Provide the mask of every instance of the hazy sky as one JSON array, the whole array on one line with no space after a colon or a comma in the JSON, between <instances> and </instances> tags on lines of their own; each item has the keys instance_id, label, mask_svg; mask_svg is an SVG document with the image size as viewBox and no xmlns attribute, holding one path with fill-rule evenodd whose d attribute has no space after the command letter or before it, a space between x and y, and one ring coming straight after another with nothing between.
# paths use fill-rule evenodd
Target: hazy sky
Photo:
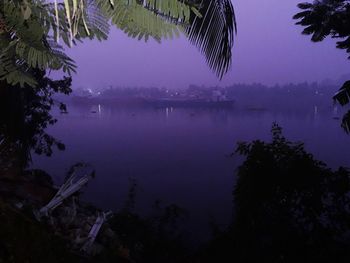
<instances>
[{"instance_id":1,"label":"hazy sky","mask_svg":"<svg viewBox=\"0 0 350 263\"><path fill-rule=\"evenodd\" d=\"M277 83L312 81L318 81L328 78L337 78L343 74L350 73L350 63L347 59L345 51L335 49L335 40L328 40L322 43L311 43L309 36L301 35L302 27L294 25L292 17L298 10L295 5L306 0L232 0L235 9L238 22L238 33L233 51L233 64L230 70L221 83L206 65L205 59L195 47L188 43L184 37L170 41L163 41L162 45L152 41L146 43L129 38L122 32L113 28L108 41L103 42L92 41L81 44L68 52L76 61L78 65L78 73L74 77L74 85L89 88L97 87L102 88L110 85L121 86L165 86L171 88L186 88L188 84L225 85L240 82L248 83L259 82L270 85Z\"/></svg>"}]
</instances>

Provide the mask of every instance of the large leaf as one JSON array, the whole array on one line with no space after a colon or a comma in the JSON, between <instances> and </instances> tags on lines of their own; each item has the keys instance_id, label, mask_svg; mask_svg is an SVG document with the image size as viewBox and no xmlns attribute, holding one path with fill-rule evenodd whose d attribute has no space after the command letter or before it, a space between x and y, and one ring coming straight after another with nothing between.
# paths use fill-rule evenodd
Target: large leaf
<instances>
[{"instance_id":1,"label":"large leaf","mask_svg":"<svg viewBox=\"0 0 350 263\"><path fill-rule=\"evenodd\" d=\"M232 47L234 43L234 36L237 30L236 21L234 10L230 0L203 0L202 4L199 10L203 17L198 16L195 12L191 12L191 18L190 25L187 29L187 32L190 42L197 46L205 56L209 66L221 79L231 66L232 58Z\"/></svg>"},{"instance_id":2,"label":"large leaf","mask_svg":"<svg viewBox=\"0 0 350 263\"><path fill-rule=\"evenodd\" d=\"M336 94L333 97L334 100L337 101L343 106L349 103L350 93L350 81L346 81Z\"/></svg>"},{"instance_id":3,"label":"large leaf","mask_svg":"<svg viewBox=\"0 0 350 263\"><path fill-rule=\"evenodd\" d=\"M343 106L349 103L350 99L350 81L346 81L340 89L333 97L334 100L338 102ZM342 119L341 126L348 135L350 132L350 111L348 111L343 117Z\"/></svg>"},{"instance_id":4,"label":"large leaf","mask_svg":"<svg viewBox=\"0 0 350 263\"><path fill-rule=\"evenodd\" d=\"M350 111L349 111L343 116L341 126L348 135L350 132Z\"/></svg>"}]
</instances>

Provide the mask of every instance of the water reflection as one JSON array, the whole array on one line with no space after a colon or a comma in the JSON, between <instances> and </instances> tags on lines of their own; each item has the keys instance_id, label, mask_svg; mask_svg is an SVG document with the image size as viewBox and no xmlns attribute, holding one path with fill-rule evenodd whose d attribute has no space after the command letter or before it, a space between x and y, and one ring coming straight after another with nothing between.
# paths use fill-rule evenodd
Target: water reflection
<instances>
[{"instance_id":1,"label":"water reflection","mask_svg":"<svg viewBox=\"0 0 350 263\"><path fill-rule=\"evenodd\" d=\"M167 106L165 110L166 114L167 119L169 116L169 108Z\"/></svg>"}]
</instances>

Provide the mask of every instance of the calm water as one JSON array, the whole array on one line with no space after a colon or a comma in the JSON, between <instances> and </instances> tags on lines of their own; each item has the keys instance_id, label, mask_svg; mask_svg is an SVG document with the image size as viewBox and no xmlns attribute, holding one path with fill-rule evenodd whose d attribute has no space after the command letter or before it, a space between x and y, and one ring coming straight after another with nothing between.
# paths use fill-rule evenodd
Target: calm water
<instances>
[{"instance_id":1,"label":"calm water","mask_svg":"<svg viewBox=\"0 0 350 263\"><path fill-rule=\"evenodd\" d=\"M188 223L195 239L206 237L210 217L223 226L229 222L232 212L232 191L235 179L235 169L242 160L239 156L227 157L235 148L237 142L258 139L269 140L272 122L276 121L282 126L287 139L304 141L308 150L331 167L350 166L350 136L346 135L340 127L340 121L333 119L334 114L330 109L327 113L316 114L312 108L309 112L299 113L275 113L267 111L229 110L214 110L122 108L77 106L71 105L69 114L57 115L58 123L48 131L66 144L65 152L56 151L51 158L34 156L34 166L48 171L57 183L61 183L68 168L73 164L80 161L88 162L96 168L97 175L85 190L84 198L89 201L103 208L117 210L121 208L127 196L130 178L136 179L137 185L136 209L141 213L146 214L150 213L154 200L161 199L163 204L175 203L189 211Z\"/></svg>"}]
</instances>

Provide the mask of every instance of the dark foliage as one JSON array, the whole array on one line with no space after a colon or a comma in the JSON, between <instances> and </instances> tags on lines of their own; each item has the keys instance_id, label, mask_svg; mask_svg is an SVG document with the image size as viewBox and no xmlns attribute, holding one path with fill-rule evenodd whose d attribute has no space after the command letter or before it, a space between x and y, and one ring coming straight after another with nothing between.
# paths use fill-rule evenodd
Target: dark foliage
<instances>
[{"instance_id":1,"label":"dark foliage","mask_svg":"<svg viewBox=\"0 0 350 263\"><path fill-rule=\"evenodd\" d=\"M122 257L126 258L132 262L188 262L190 257L189 250L185 247L183 233L177 226L186 218L186 211L175 204L171 204L163 206L159 200L155 202L152 216L147 217L143 217L134 212L136 200L137 182L131 178L128 195L123 208L110 219L109 224L111 228L118 235L118 249L113 249L113 244L101 255L97 258L99 262L111 262L107 260L114 256Z\"/></svg>"},{"instance_id":2,"label":"dark foliage","mask_svg":"<svg viewBox=\"0 0 350 263\"><path fill-rule=\"evenodd\" d=\"M71 82L71 78L65 78L61 80L52 80L45 76L44 71L36 70L34 74L38 83L35 88L29 87L11 86L2 81L0 84L0 147L1 161L3 162L15 159L20 162L17 165L25 166L30 160L30 153L32 149L38 154L52 155L54 145L59 149L63 150L65 145L47 133L45 129L56 122L56 119L51 115L50 111L55 104L58 105L61 111L66 112L66 106L62 103L58 102L54 99L54 95L59 93L68 94L71 92L70 86Z\"/></svg>"},{"instance_id":3,"label":"dark foliage","mask_svg":"<svg viewBox=\"0 0 350 263\"><path fill-rule=\"evenodd\" d=\"M177 220L180 215L174 214L169 215L169 209L175 208L170 205L169 207L165 207L160 217L143 218L134 213L123 211L114 215L114 217L109 221L110 227L118 234L118 244L113 250L113 244L104 251L101 255L97 257L98 262L110 262L112 255L129 259L132 262L188 262L190 257L190 254L186 248L180 235L169 235L164 228L170 229L172 226L171 220Z\"/></svg>"},{"instance_id":4,"label":"dark foliage","mask_svg":"<svg viewBox=\"0 0 350 263\"><path fill-rule=\"evenodd\" d=\"M343 39L337 42L337 48L344 49L350 54L350 0L318 0L311 3L302 3L297 6L303 10L294 16L294 19L300 20L296 24L304 26L303 34L312 35L311 40L317 42L324 40L328 35L329 37Z\"/></svg>"},{"instance_id":5,"label":"dark foliage","mask_svg":"<svg viewBox=\"0 0 350 263\"><path fill-rule=\"evenodd\" d=\"M346 81L340 89L333 97L334 100L337 101L343 106L349 103L350 93L350 81Z\"/></svg>"},{"instance_id":6,"label":"dark foliage","mask_svg":"<svg viewBox=\"0 0 350 263\"><path fill-rule=\"evenodd\" d=\"M331 170L323 163L314 159L312 155L306 152L302 143L293 143L288 141L283 136L280 127L275 124L272 129L273 139L271 143L262 142L258 140L251 143L239 143L236 152L247 157L238 170L238 180L234 190L235 218L229 230L219 235L213 243L209 246L204 254L205 262L231 262L347 262L350 258L350 195L350 174L348 170L340 168L336 171Z\"/></svg>"},{"instance_id":7,"label":"dark foliage","mask_svg":"<svg viewBox=\"0 0 350 263\"><path fill-rule=\"evenodd\" d=\"M231 1L227 0L206 0L202 1L193 1L196 3L201 3L199 10L203 17L199 17L192 13L191 14L190 22L191 26L187 28L188 37L191 43L197 46L205 56L209 66L217 75L221 79L231 66L232 58L232 49L234 42L234 36L237 30L236 20L234 10Z\"/></svg>"},{"instance_id":8,"label":"dark foliage","mask_svg":"<svg viewBox=\"0 0 350 263\"><path fill-rule=\"evenodd\" d=\"M68 263L79 262L79 258L71 253L67 247L67 242L59 237L55 236L37 222L27 215L20 213L15 209L4 203L0 199L0 237L0 263L21 263L25 262L32 263L41 263L45 262L56 263Z\"/></svg>"},{"instance_id":9,"label":"dark foliage","mask_svg":"<svg viewBox=\"0 0 350 263\"><path fill-rule=\"evenodd\" d=\"M348 135L350 132L350 111L349 111L343 116L341 126Z\"/></svg>"}]
</instances>

